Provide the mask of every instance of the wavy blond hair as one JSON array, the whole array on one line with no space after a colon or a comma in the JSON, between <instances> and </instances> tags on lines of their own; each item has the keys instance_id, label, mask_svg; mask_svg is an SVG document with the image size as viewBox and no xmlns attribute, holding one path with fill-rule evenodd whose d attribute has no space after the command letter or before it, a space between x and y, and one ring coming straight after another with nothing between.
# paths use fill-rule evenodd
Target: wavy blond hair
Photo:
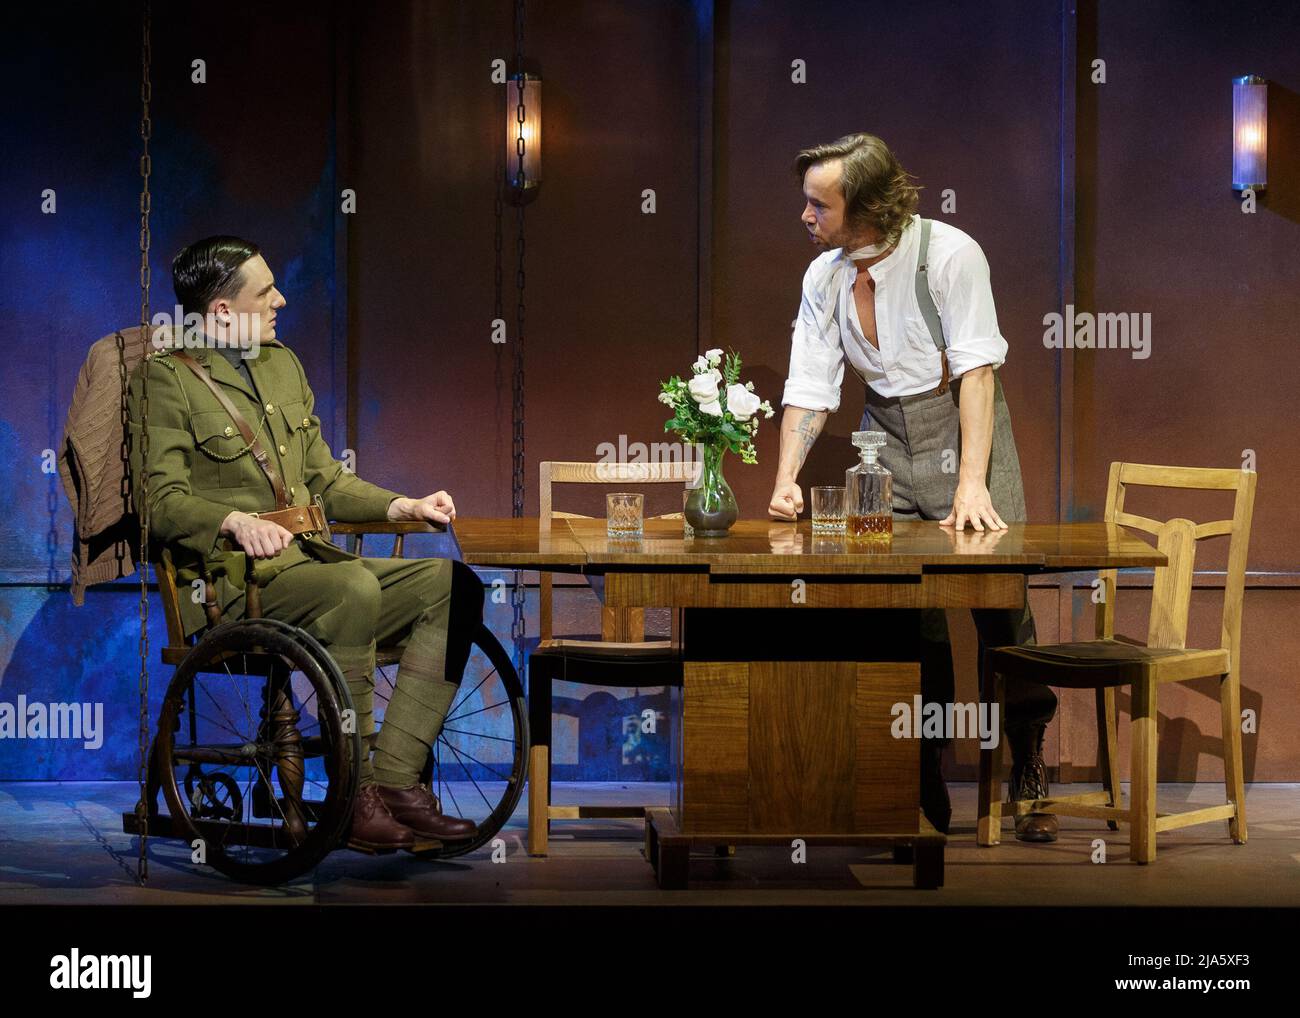
<instances>
[{"instance_id":1,"label":"wavy blond hair","mask_svg":"<svg viewBox=\"0 0 1300 1018\"><path fill-rule=\"evenodd\" d=\"M863 132L842 136L836 141L807 148L799 152L793 167L801 184L809 167L833 160L841 160L841 188L846 201L845 224L859 228L870 226L878 230L889 243L896 243L917 207L921 186L913 183L914 177L905 171L887 145L878 137Z\"/></svg>"}]
</instances>

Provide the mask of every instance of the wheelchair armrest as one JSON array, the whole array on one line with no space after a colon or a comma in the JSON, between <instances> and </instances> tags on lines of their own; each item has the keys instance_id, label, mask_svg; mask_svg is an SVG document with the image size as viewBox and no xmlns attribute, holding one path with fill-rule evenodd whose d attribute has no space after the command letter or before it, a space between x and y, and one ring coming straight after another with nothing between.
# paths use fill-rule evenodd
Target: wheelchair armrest
<instances>
[{"instance_id":1,"label":"wheelchair armrest","mask_svg":"<svg viewBox=\"0 0 1300 1018\"><path fill-rule=\"evenodd\" d=\"M394 534L392 556L396 558L404 558L404 540L406 535L412 533L445 533L448 529L447 525L421 521L389 521L385 520L359 523L333 523L330 528L332 536L347 535L354 539L355 545L349 545L349 549L359 555L363 554L362 546L366 534Z\"/></svg>"},{"instance_id":2,"label":"wheelchair armrest","mask_svg":"<svg viewBox=\"0 0 1300 1018\"><path fill-rule=\"evenodd\" d=\"M447 525L421 521L385 521L353 523L331 522L330 527L333 534L371 534L444 533Z\"/></svg>"}]
</instances>

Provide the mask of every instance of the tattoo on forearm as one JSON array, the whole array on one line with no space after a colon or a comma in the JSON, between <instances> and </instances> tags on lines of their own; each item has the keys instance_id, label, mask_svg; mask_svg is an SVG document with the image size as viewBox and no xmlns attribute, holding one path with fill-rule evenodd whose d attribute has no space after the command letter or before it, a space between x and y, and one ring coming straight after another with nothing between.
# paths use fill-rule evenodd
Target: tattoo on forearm
<instances>
[{"instance_id":1,"label":"tattoo on forearm","mask_svg":"<svg viewBox=\"0 0 1300 1018\"><path fill-rule=\"evenodd\" d=\"M797 422L794 430L801 438L800 443L797 448L797 462L796 467L801 467L805 461L807 455L819 435L820 427L817 414L808 410Z\"/></svg>"}]
</instances>

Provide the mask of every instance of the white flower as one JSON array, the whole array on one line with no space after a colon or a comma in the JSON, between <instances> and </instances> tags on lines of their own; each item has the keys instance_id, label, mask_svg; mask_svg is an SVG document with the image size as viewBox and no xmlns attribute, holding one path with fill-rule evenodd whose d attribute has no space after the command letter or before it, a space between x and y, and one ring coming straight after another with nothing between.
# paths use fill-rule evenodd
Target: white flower
<instances>
[{"instance_id":1,"label":"white flower","mask_svg":"<svg viewBox=\"0 0 1300 1018\"><path fill-rule=\"evenodd\" d=\"M761 404L760 402L758 409L764 413L765 417L770 419L774 414L774 410L768 401L764 400Z\"/></svg>"},{"instance_id":2,"label":"white flower","mask_svg":"<svg viewBox=\"0 0 1300 1018\"><path fill-rule=\"evenodd\" d=\"M738 422L749 420L759 408L760 404L759 398L740 384L734 383L727 387L727 407Z\"/></svg>"},{"instance_id":3,"label":"white flower","mask_svg":"<svg viewBox=\"0 0 1300 1018\"><path fill-rule=\"evenodd\" d=\"M675 402L673 395L668 392L661 392L658 397L658 400L668 406L673 406Z\"/></svg>"},{"instance_id":4,"label":"white flower","mask_svg":"<svg viewBox=\"0 0 1300 1018\"><path fill-rule=\"evenodd\" d=\"M708 360L705 356L701 355L693 363L691 368L696 375L709 371L711 366Z\"/></svg>"},{"instance_id":5,"label":"white flower","mask_svg":"<svg viewBox=\"0 0 1300 1018\"><path fill-rule=\"evenodd\" d=\"M753 381L749 381L745 383L745 388L750 391L753 392L755 387Z\"/></svg>"},{"instance_id":6,"label":"white flower","mask_svg":"<svg viewBox=\"0 0 1300 1018\"><path fill-rule=\"evenodd\" d=\"M723 411L715 391L715 396L711 400L701 403L699 408L701 412L708 415L722 417Z\"/></svg>"},{"instance_id":7,"label":"white flower","mask_svg":"<svg viewBox=\"0 0 1300 1018\"><path fill-rule=\"evenodd\" d=\"M709 366L716 367L722 360L723 351L719 348L715 348L705 352L703 356L706 359Z\"/></svg>"},{"instance_id":8,"label":"white flower","mask_svg":"<svg viewBox=\"0 0 1300 1018\"><path fill-rule=\"evenodd\" d=\"M708 373L696 375L689 383L690 394L695 401L701 404L718 399L718 383L720 376L715 370Z\"/></svg>"}]
</instances>

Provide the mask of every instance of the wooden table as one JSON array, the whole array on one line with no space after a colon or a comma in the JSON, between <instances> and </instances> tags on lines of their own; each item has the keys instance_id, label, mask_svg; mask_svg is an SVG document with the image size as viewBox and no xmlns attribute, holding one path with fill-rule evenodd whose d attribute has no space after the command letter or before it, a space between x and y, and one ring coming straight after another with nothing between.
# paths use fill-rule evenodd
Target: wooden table
<instances>
[{"instance_id":1,"label":"wooden table","mask_svg":"<svg viewBox=\"0 0 1300 1018\"><path fill-rule=\"evenodd\" d=\"M685 887L690 847L747 844L888 844L899 861L911 859L916 887L942 886L945 837L928 825L919 809L919 741L893 738L894 704L913 704L921 689L917 663L875 660L860 635L863 608L1022 608L1029 574L1164 565L1165 556L1124 528L1103 523L1013 524L1005 532L956 532L932 522L896 523L889 544L812 535L809 522L738 521L728 538L686 539L680 521L648 521L643 537L634 541L609 539L603 519L462 519L454 524L465 563L475 566L604 574L607 608L669 607L682 612L684 685L673 691L673 794L670 808L647 811L647 853L662 887Z\"/></svg>"}]
</instances>

